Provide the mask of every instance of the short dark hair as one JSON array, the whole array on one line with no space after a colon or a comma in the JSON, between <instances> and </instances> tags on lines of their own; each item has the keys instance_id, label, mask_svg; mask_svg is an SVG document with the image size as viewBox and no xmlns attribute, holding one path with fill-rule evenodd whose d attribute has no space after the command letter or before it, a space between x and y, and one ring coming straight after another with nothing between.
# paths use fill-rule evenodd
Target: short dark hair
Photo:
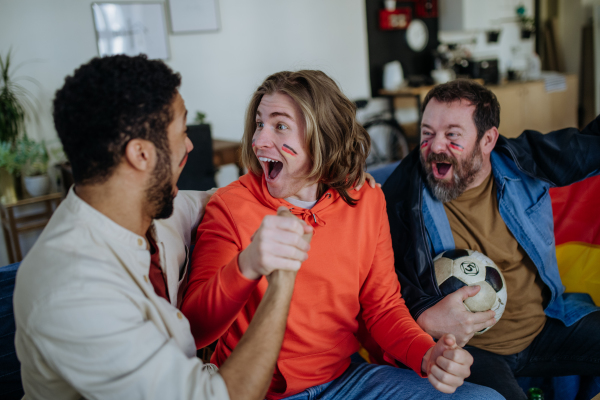
<instances>
[{"instance_id":1,"label":"short dark hair","mask_svg":"<svg viewBox=\"0 0 600 400\"><path fill-rule=\"evenodd\" d=\"M500 123L500 106L496 97L493 92L481 85L471 80L463 79L459 79L447 83L438 85L428 92L423 102L422 109L423 113L429 101L433 99L443 103L451 103L455 101L466 100L476 107L472 117L478 133L478 141L482 138L485 132L494 127L498 128Z\"/></svg>"},{"instance_id":2,"label":"short dark hair","mask_svg":"<svg viewBox=\"0 0 600 400\"><path fill-rule=\"evenodd\" d=\"M75 184L102 183L110 177L114 169L120 162L128 142L133 139L138 138L151 141L160 151L168 150L167 128L172 120L172 105L181 82L181 77L160 60L148 60L146 55L131 56L118 55L100 58L95 58L78 68L72 76L67 76L63 87L56 92L53 107L54 123L65 152L71 164Z\"/></svg>"}]
</instances>

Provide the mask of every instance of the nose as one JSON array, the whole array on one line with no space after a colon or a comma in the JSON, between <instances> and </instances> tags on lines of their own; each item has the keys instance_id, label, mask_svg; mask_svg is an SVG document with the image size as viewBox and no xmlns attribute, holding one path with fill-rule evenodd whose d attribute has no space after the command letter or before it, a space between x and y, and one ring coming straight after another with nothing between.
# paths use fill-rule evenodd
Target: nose
<instances>
[{"instance_id":1,"label":"nose","mask_svg":"<svg viewBox=\"0 0 600 400\"><path fill-rule=\"evenodd\" d=\"M445 135L434 135L430 140L430 148L432 152L438 154L446 152L448 144L448 141Z\"/></svg>"},{"instance_id":2,"label":"nose","mask_svg":"<svg viewBox=\"0 0 600 400\"><path fill-rule=\"evenodd\" d=\"M185 141L186 149L188 153L192 151L194 147L189 137L186 137Z\"/></svg>"},{"instance_id":3,"label":"nose","mask_svg":"<svg viewBox=\"0 0 600 400\"><path fill-rule=\"evenodd\" d=\"M274 139L272 130L265 126L260 130L256 130L253 137L254 141L255 148L260 148L269 147L274 145Z\"/></svg>"}]
</instances>

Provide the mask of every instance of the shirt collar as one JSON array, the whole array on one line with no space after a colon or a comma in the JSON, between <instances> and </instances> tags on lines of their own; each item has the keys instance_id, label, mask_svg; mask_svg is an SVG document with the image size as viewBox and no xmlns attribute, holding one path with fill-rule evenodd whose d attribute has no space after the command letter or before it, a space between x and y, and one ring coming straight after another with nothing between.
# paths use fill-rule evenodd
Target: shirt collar
<instances>
[{"instance_id":1,"label":"shirt collar","mask_svg":"<svg viewBox=\"0 0 600 400\"><path fill-rule=\"evenodd\" d=\"M74 184L70 189L64 201L65 205L75 214L76 214L83 223L94 226L96 232L101 232L110 237L110 241L117 241L126 246L138 250L147 250L146 240L145 237L138 235L118 224L80 198L74 191Z\"/></svg>"}]
</instances>

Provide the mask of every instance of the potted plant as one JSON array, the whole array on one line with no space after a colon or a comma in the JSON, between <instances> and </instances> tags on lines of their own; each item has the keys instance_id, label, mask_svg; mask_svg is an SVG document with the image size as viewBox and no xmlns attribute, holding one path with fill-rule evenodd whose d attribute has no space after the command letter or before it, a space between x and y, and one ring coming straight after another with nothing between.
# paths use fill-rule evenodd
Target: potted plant
<instances>
[{"instance_id":1,"label":"potted plant","mask_svg":"<svg viewBox=\"0 0 600 400\"><path fill-rule=\"evenodd\" d=\"M48 169L49 156L44 142L38 142L30 140L26 135L16 142L16 161L20 164L25 188L29 194L33 197L44 195L49 193L50 187L50 179L47 173Z\"/></svg>"},{"instance_id":2,"label":"potted plant","mask_svg":"<svg viewBox=\"0 0 600 400\"><path fill-rule=\"evenodd\" d=\"M10 49L5 56L0 55L0 173L2 179L0 189L0 198L4 202L9 200L14 201L14 194L20 194L20 168L16 154L16 139L25 132L25 121L35 115L34 110L35 99L29 91L18 82L22 80L26 80L39 86L36 80L26 76L14 77L20 66L13 67L11 51Z\"/></svg>"},{"instance_id":3,"label":"potted plant","mask_svg":"<svg viewBox=\"0 0 600 400\"><path fill-rule=\"evenodd\" d=\"M16 154L12 144L7 142L0 142L0 202L5 203L13 203L17 201L17 197L15 185L15 175L20 169Z\"/></svg>"},{"instance_id":4,"label":"potted plant","mask_svg":"<svg viewBox=\"0 0 600 400\"><path fill-rule=\"evenodd\" d=\"M520 5L520 6L516 8L517 18L521 25L521 39L529 39L535 31L535 18L526 15L526 9L524 5Z\"/></svg>"}]
</instances>

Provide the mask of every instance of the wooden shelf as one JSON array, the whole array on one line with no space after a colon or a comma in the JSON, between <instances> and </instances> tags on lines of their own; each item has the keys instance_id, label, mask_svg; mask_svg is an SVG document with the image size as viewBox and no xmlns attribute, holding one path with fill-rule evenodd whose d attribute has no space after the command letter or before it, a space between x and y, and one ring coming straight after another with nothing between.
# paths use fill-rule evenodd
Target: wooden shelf
<instances>
[{"instance_id":1,"label":"wooden shelf","mask_svg":"<svg viewBox=\"0 0 600 400\"><path fill-rule=\"evenodd\" d=\"M0 219L5 239L9 259L9 263L14 263L22 260L22 254L19 241L19 235L24 232L42 229L46 226L54 211L62 199L62 193L52 193L52 194L36 197L21 199L15 202L4 204L0 203ZM15 209L26 206L34 205L37 204L45 204L44 210L31 213L19 217L15 217Z\"/></svg>"}]
</instances>

